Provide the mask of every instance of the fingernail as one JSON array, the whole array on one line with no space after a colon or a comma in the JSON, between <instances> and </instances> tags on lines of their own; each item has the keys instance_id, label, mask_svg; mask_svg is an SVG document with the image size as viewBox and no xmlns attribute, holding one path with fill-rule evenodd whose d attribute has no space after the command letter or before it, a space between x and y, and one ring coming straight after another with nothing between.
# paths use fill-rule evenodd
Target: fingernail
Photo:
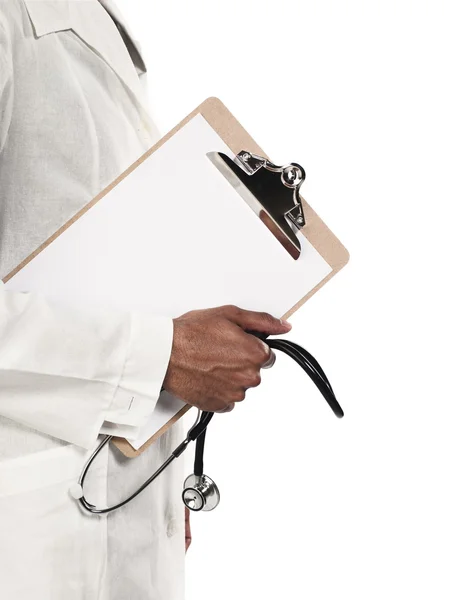
<instances>
[{"instance_id":1,"label":"fingernail","mask_svg":"<svg viewBox=\"0 0 450 600\"><path fill-rule=\"evenodd\" d=\"M287 320L281 319L280 318L280 322L282 326L287 328L289 331L292 327L292 326Z\"/></svg>"},{"instance_id":2,"label":"fingernail","mask_svg":"<svg viewBox=\"0 0 450 600\"><path fill-rule=\"evenodd\" d=\"M263 365L262 366L263 369L267 369L271 368L275 364L276 358L276 356L274 352L272 350L269 358L267 362Z\"/></svg>"}]
</instances>

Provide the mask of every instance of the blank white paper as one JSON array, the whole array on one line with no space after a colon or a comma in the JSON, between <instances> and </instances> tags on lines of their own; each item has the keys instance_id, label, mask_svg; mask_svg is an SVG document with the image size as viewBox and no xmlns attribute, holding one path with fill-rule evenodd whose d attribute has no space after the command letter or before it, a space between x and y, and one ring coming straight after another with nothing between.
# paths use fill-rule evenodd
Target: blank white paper
<instances>
[{"instance_id":1,"label":"blank white paper","mask_svg":"<svg viewBox=\"0 0 450 600\"><path fill-rule=\"evenodd\" d=\"M209 151L221 151L232 157L231 151L201 115L197 115L18 273L5 285L8 290L41 292L51 299L80 307L108 307L141 311L174 317L193 309L233 304L252 310L267 311L281 317L333 270L301 233L302 255L297 261L293 259L206 156ZM137 448L179 409L181 402L164 404L164 395L158 402L148 425L131 444Z\"/></svg>"}]
</instances>

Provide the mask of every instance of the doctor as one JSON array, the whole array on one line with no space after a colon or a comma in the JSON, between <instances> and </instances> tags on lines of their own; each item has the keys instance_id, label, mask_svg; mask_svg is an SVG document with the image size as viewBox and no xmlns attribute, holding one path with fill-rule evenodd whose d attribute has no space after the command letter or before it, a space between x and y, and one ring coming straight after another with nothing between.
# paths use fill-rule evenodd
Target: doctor
<instances>
[{"instance_id":1,"label":"doctor","mask_svg":"<svg viewBox=\"0 0 450 600\"><path fill-rule=\"evenodd\" d=\"M266 314L244 311L232 306L194 312L173 320L149 314L77 311L51 303L39 295L6 292L0 288L0 586L2 599L20 600L182 600L184 592L185 523L180 493L185 473L181 462L174 463L149 489L130 504L105 518L83 514L67 492L102 432L114 430L117 434L141 427L154 408L162 385L171 393L198 407L218 412L227 411L244 398L246 389L260 383L260 369L274 361L266 344L245 333L246 328L273 334L285 333L290 326ZM143 81L146 69L138 46L117 8L108 0L3 0L0 4L0 280L157 141L158 133L146 109ZM112 447L98 458L87 482L86 495L98 504L114 503L135 489L167 456L184 435L179 422L140 457L129 461ZM155 280L155 290L165 282Z\"/></svg>"}]
</instances>

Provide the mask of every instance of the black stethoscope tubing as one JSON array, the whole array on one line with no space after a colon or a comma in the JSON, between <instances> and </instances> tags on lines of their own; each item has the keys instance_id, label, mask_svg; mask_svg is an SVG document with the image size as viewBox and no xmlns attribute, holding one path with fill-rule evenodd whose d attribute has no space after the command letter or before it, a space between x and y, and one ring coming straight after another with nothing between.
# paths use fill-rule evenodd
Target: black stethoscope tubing
<instances>
[{"instance_id":1,"label":"black stethoscope tubing","mask_svg":"<svg viewBox=\"0 0 450 600\"><path fill-rule=\"evenodd\" d=\"M206 434L207 428L214 414L213 412L200 411L193 425L189 430L186 437L159 468L131 495L124 500L110 507L99 508L87 501L83 495L77 499L88 512L95 514L106 514L126 505L143 491L170 465L173 460L181 455L192 441L196 441L194 465L194 475L199 477L203 476L203 458ZM321 393L336 416L342 418L344 413L337 400L328 378L318 362L307 350L295 343L284 339L268 339L267 335L256 332L249 332L261 339L272 349L281 351L294 360L309 376ZM105 436L85 465L79 479L79 485L82 492L86 475L92 463L99 453L114 436Z\"/></svg>"},{"instance_id":2,"label":"black stethoscope tubing","mask_svg":"<svg viewBox=\"0 0 450 600\"><path fill-rule=\"evenodd\" d=\"M199 417L189 431L186 437L159 468L132 494L124 500L114 505L107 507L99 508L87 501L84 495L79 499L80 504L89 512L95 514L106 514L116 510L124 506L130 502L149 486L170 464L184 452L190 442L195 440L204 433L214 413L206 412L202 412ZM113 436L107 434L92 454L84 467L79 479L79 484L83 490L84 481L92 463L104 447L111 440Z\"/></svg>"},{"instance_id":3,"label":"black stethoscope tubing","mask_svg":"<svg viewBox=\"0 0 450 600\"><path fill-rule=\"evenodd\" d=\"M344 415L343 411L336 398L330 383L325 373L318 362L307 350L295 343L284 339L277 339L271 340L260 334L256 334L259 338L264 340L271 349L279 350L283 352L300 365L313 381L337 417L341 419ZM196 444L194 467L194 475L199 476L203 475L203 459L206 431L206 426L197 439ZM202 413L211 415L212 418L213 413Z\"/></svg>"},{"instance_id":4,"label":"black stethoscope tubing","mask_svg":"<svg viewBox=\"0 0 450 600\"><path fill-rule=\"evenodd\" d=\"M297 362L309 376L315 384L338 419L343 417L344 413L335 396L334 392L328 379L320 365L317 361L307 350L296 344L287 340L276 340L265 340L271 348L280 350Z\"/></svg>"}]
</instances>

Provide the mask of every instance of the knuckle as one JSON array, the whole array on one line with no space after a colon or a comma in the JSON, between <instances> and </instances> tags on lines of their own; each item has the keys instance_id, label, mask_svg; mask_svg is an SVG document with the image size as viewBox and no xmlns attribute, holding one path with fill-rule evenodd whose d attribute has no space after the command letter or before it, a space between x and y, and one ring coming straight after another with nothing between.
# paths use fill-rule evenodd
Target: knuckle
<instances>
[{"instance_id":1,"label":"knuckle","mask_svg":"<svg viewBox=\"0 0 450 600\"><path fill-rule=\"evenodd\" d=\"M246 372L243 378L243 383L246 388L251 387L257 387L261 382L261 377L259 369L260 368L256 369L253 367Z\"/></svg>"},{"instance_id":2,"label":"knuckle","mask_svg":"<svg viewBox=\"0 0 450 600\"><path fill-rule=\"evenodd\" d=\"M260 315L262 320L266 323L272 323L274 318L273 317L272 315L266 312L261 312Z\"/></svg>"},{"instance_id":3,"label":"knuckle","mask_svg":"<svg viewBox=\"0 0 450 600\"><path fill-rule=\"evenodd\" d=\"M244 389L240 389L233 394L232 399L233 402L240 402L244 400L245 398L245 391Z\"/></svg>"},{"instance_id":4,"label":"knuckle","mask_svg":"<svg viewBox=\"0 0 450 600\"><path fill-rule=\"evenodd\" d=\"M237 306L230 304L223 307L226 313L231 315L235 315L239 313L239 309Z\"/></svg>"},{"instance_id":5,"label":"knuckle","mask_svg":"<svg viewBox=\"0 0 450 600\"><path fill-rule=\"evenodd\" d=\"M224 413L230 412L235 408L235 404L236 403L232 402L228 404L221 410L217 412Z\"/></svg>"},{"instance_id":6,"label":"knuckle","mask_svg":"<svg viewBox=\"0 0 450 600\"><path fill-rule=\"evenodd\" d=\"M259 386L262 380L261 376L262 375L258 372L254 374L251 381L251 387L255 387Z\"/></svg>"},{"instance_id":7,"label":"knuckle","mask_svg":"<svg viewBox=\"0 0 450 600\"><path fill-rule=\"evenodd\" d=\"M270 355L270 350L269 346L265 343L261 341L260 341L258 345L258 349L256 353L257 364L264 364L268 359Z\"/></svg>"}]
</instances>

